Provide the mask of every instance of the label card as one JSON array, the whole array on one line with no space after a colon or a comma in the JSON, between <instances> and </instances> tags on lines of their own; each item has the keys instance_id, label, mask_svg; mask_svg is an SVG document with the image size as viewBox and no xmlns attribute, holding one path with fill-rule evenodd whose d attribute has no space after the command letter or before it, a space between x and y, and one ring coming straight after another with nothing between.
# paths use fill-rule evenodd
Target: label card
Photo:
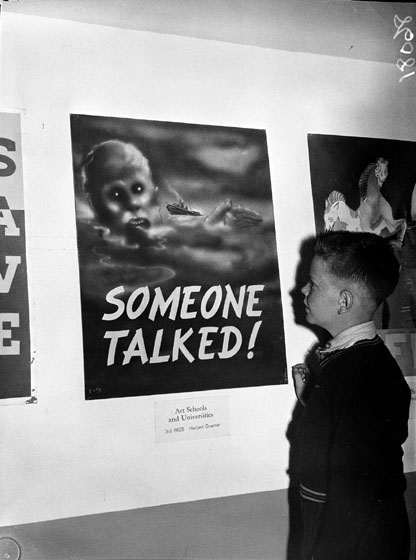
<instances>
[{"instance_id":1,"label":"label card","mask_svg":"<svg viewBox=\"0 0 416 560\"><path fill-rule=\"evenodd\" d=\"M167 400L155 402L155 411L156 443L182 440L212 438L230 435L229 406L227 395L217 397L204 397L176 400Z\"/></svg>"}]
</instances>

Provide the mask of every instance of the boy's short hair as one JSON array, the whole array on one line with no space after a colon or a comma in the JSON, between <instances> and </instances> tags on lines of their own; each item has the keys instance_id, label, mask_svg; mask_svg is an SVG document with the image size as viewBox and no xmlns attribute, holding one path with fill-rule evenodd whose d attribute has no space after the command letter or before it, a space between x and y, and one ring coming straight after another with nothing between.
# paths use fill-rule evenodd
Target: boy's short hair
<instances>
[{"instance_id":1,"label":"boy's short hair","mask_svg":"<svg viewBox=\"0 0 416 560\"><path fill-rule=\"evenodd\" d=\"M315 247L315 255L326 261L329 266L329 272L338 278L349 280L365 287L377 306L393 292L399 279L400 265L394 253L394 248L388 240L372 233L343 231L328 231L317 236Z\"/></svg>"}]
</instances>

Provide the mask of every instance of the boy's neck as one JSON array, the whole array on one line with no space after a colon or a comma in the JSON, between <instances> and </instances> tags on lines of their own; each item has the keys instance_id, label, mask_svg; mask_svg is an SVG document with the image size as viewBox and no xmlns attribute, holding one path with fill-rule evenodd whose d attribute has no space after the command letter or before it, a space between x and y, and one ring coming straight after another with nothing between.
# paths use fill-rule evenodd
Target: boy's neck
<instances>
[{"instance_id":1,"label":"boy's neck","mask_svg":"<svg viewBox=\"0 0 416 560\"><path fill-rule=\"evenodd\" d=\"M342 321L340 320L329 329L328 331L333 339L342 332L352 327L354 327L373 320L373 316L368 314L361 314L358 316L344 317Z\"/></svg>"},{"instance_id":2,"label":"boy's neck","mask_svg":"<svg viewBox=\"0 0 416 560\"><path fill-rule=\"evenodd\" d=\"M323 346L318 349L320 357L325 355L325 354L350 347L362 340L369 340L374 338L377 333L374 321L372 320L350 327L339 333L333 338L332 338Z\"/></svg>"}]
</instances>

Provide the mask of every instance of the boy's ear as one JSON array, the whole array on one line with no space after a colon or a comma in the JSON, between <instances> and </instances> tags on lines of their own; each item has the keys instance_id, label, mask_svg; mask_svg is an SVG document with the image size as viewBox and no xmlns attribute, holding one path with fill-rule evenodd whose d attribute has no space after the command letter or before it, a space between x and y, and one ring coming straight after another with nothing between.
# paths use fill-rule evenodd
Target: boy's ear
<instances>
[{"instance_id":1,"label":"boy's ear","mask_svg":"<svg viewBox=\"0 0 416 560\"><path fill-rule=\"evenodd\" d=\"M348 290L342 290L339 297L338 304L338 314L341 314L347 312L351 309L353 302L353 293Z\"/></svg>"}]
</instances>

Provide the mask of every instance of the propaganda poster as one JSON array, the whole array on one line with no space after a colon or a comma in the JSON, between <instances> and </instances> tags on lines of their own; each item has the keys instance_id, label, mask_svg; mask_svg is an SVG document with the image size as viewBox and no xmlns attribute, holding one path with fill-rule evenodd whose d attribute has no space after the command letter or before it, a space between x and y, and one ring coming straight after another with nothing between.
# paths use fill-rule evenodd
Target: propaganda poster
<instances>
[{"instance_id":1,"label":"propaganda poster","mask_svg":"<svg viewBox=\"0 0 416 560\"><path fill-rule=\"evenodd\" d=\"M263 130L83 115L71 115L71 126L81 295L86 399L99 399L281 384L287 382L284 339L273 207L266 134Z\"/></svg>"},{"instance_id":2,"label":"propaganda poster","mask_svg":"<svg viewBox=\"0 0 416 560\"><path fill-rule=\"evenodd\" d=\"M20 113L0 112L0 398L5 400L29 397L33 398L32 391L30 330L26 253L25 207L24 209Z\"/></svg>"},{"instance_id":3,"label":"propaganda poster","mask_svg":"<svg viewBox=\"0 0 416 560\"><path fill-rule=\"evenodd\" d=\"M386 237L393 245L401 266L399 283L395 291L379 309L376 321L378 332L397 360L405 376L416 376L416 160L415 156L416 146L414 142L397 140L310 134L308 139L311 179L315 218L317 232L328 230L368 231Z\"/></svg>"}]
</instances>

